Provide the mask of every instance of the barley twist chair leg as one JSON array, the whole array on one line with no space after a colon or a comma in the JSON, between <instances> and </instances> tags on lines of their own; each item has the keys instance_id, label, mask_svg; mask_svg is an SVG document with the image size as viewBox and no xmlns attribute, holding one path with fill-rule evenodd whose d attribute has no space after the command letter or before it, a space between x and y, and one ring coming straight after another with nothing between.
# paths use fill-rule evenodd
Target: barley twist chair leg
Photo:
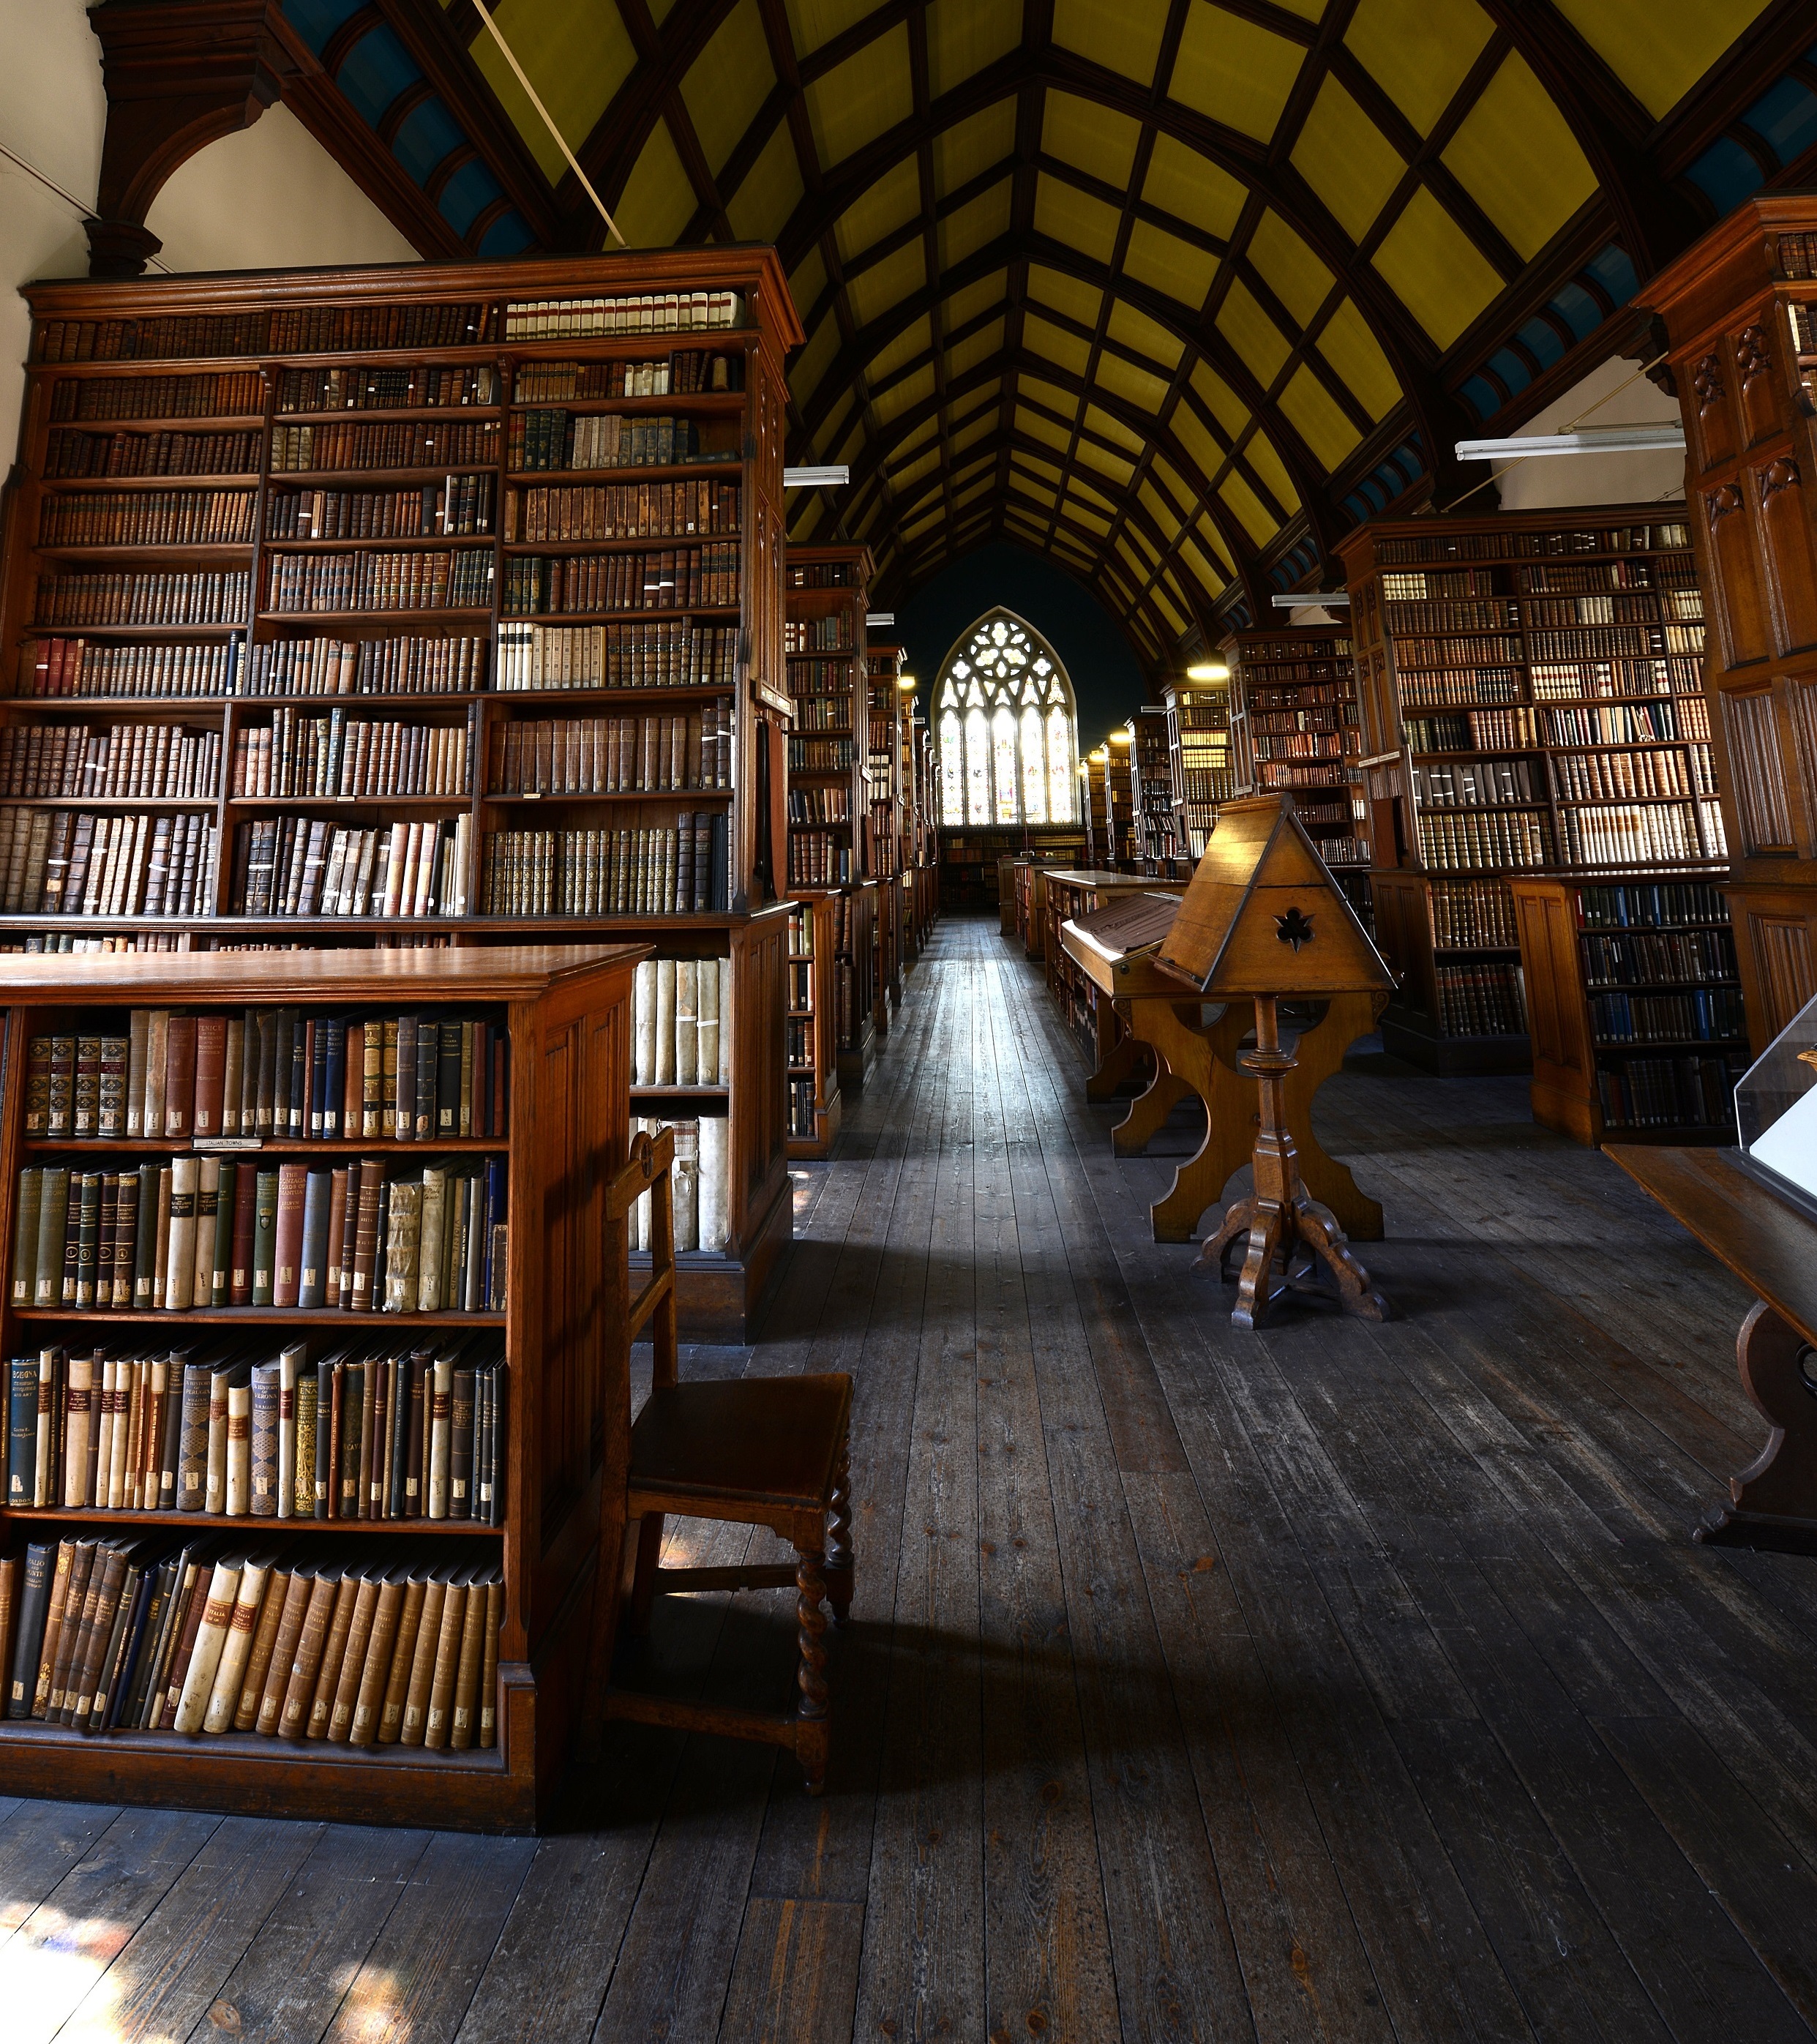
<instances>
[{"instance_id":1,"label":"barley twist chair leg","mask_svg":"<svg viewBox=\"0 0 1817 2044\"><path fill-rule=\"evenodd\" d=\"M818 1551L797 1550L798 1650L800 1657L795 1748L805 1775L809 1794L819 1795L824 1789L830 1742L828 1687L824 1673L828 1656L823 1638L828 1622L821 1605L825 1593L824 1555Z\"/></svg>"},{"instance_id":2,"label":"barley twist chair leg","mask_svg":"<svg viewBox=\"0 0 1817 2044\"><path fill-rule=\"evenodd\" d=\"M832 1493L828 1571L828 1594L836 1623L842 1627L848 1622L854 1588L855 1564L851 1541L851 1513L848 1449L843 1445Z\"/></svg>"}]
</instances>

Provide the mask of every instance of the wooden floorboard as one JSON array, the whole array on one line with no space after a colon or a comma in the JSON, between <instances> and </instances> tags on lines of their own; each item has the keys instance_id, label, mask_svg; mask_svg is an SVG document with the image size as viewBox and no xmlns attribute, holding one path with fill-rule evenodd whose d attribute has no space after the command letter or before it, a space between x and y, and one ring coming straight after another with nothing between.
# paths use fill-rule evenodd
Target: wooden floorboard
<instances>
[{"instance_id":1,"label":"wooden floorboard","mask_svg":"<svg viewBox=\"0 0 1817 2044\"><path fill-rule=\"evenodd\" d=\"M1431 1081L1363 1055L1320 1097L1319 1134L1387 1209L1387 1239L1362 1252L1404 1316L1379 1327L1308 1317L1243 1335L1190 1246L1154 1243L1147 1209L1196 1136L1183 1110L1143 1158L1111 1155L1118 1105L1093 1105L1035 967L985 920L946 923L914 970L869 1084L848 1091L835 1155L793 1170L797 1240L756 1342L683 1354L687 1375L850 1370L858 1581L851 1626L829 1637L836 1732L828 1796L808 1800L791 1756L627 1724L566 1785L550 1836L515 1841L21 1801L0 1791L0 2040L378 2044L842 2043L843 2039L1209 2039L1231 2044L1794 2044L1817 2030L1817 1561L1705 1550L1688 1538L1762 1436L1734 1371L1743 1293L1604 1158L1534 1127L1521 1081ZM793 1596L782 1592L665 1600L636 1678L713 1699L781 1700L793 1677ZM719 1562L768 1550L769 1535L671 1523L668 1553Z\"/></svg>"}]
</instances>

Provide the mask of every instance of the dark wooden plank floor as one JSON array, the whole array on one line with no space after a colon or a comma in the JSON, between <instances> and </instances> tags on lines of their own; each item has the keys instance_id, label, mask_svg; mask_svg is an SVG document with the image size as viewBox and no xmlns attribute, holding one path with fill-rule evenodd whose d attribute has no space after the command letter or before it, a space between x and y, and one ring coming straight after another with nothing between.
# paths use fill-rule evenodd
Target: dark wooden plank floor
<instances>
[{"instance_id":1,"label":"dark wooden plank floor","mask_svg":"<svg viewBox=\"0 0 1817 2044\"><path fill-rule=\"evenodd\" d=\"M1312 1319L1239 1336L1184 1247L1154 1246L1145 1224L1166 1161L1116 1163L1032 969L985 924L943 927L833 1162L797 1176L799 1244L760 1347L690 1355L690 1370L847 1369L855 1373L859 1599L836 1657L833 1790L810 1804L789 1762L766 1751L625 1727L543 1840L495 1840L18 1802L0 1795L0 2036L36 2039L796 2039L1602 2040L1779 2044L1817 2029L1817 1562L1700 1550L1687 1537L1761 1435L1734 1376L1742 1293L1604 1159L1533 1128L1521 1082L1435 1082L1362 1069L1326 1089L1320 1133L1386 1204L1390 1239L1365 1253L1406 1317L1383 1328ZM777 1691L790 1669L785 1599L678 1602L661 1614L652 1677L708 1696ZM676 1544L720 1560L744 1552L745 1536L678 1528Z\"/></svg>"}]
</instances>

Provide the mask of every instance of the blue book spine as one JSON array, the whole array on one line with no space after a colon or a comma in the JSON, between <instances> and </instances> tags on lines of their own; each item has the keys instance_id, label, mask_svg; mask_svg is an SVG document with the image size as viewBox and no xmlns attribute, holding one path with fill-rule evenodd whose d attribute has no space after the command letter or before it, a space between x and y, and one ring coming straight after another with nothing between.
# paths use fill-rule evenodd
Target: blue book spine
<instances>
[{"instance_id":1,"label":"blue book spine","mask_svg":"<svg viewBox=\"0 0 1817 2044\"><path fill-rule=\"evenodd\" d=\"M328 1238L332 1180L330 1170L310 1170L305 1179L298 1307L301 1310L321 1309L325 1304L325 1281L328 1251Z\"/></svg>"},{"instance_id":2,"label":"blue book spine","mask_svg":"<svg viewBox=\"0 0 1817 2044\"><path fill-rule=\"evenodd\" d=\"M330 1019L320 1026L325 1032L326 1042L325 1091L321 1109L321 1134L324 1140L339 1140L341 1135L341 1112L344 1096L346 1070L347 1027L345 1019Z\"/></svg>"}]
</instances>

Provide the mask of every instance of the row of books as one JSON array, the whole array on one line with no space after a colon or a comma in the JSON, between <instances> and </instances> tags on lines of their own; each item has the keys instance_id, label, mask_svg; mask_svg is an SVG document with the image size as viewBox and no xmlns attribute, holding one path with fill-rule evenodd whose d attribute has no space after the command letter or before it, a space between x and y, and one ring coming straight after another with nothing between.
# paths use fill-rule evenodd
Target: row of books
<instances>
[{"instance_id":1,"label":"row of books","mask_svg":"<svg viewBox=\"0 0 1817 2044\"><path fill-rule=\"evenodd\" d=\"M1396 677L1403 708L1453 707L1467 709L1478 705L1514 705L1526 699L1521 671L1511 667L1443 667L1400 672Z\"/></svg>"},{"instance_id":2,"label":"row of books","mask_svg":"<svg viewBox=\"0 0 1817 2044\"><path fill-rule=\"evenodd\" d=\"M96 727L87 724L11 725L0 729L0 793L18 797L206 799L218 793L221 740L219 730L194 729L179 724L148 722Z\"/></svg>"},{"instance_id":3,"label":"row of books","mask_svg":"<svg viewBox=\"0 0 1817 2044\"><path fill-rule=\"evenodd\" d=\"M202 375L109 377L59 379L52 386L50 410L53 421L84 421L263 416L265 402L264 379L259 371ZM48 353L40 359L59 359Z\"/></svg>"},{"instance_id":4,"label":"row of books","mask_svg":"<svg viewBox=\"0 0 1817 2044\"><path fill-rule=\"evenodd\" d=\"M1654 561L1627 556L1604 562L1546 562L1536 565L1505 567L1469 567L1412 571L1404 569L1386 573L1382 576L1382 594L1387 601L1443 599L1510 593L1573 594L1598 591L1652 589L1666 577L1656 572Z\"/></svg>"},{"instance_id":5,"label":"row of books","mask_svg":"<svg viewBox=\"0 0 1817 2044\"><path fill-rule=\"evenodd\" d=\"M298 1009L248 1008L242 1011L131 1010L125 1032L35 1036L29 1043L24 1128L27 1138L52 1140L428 1141L470 1136L503 1138L509 1132L508 1045L497 1022L432 1013L332 1017Z\"/></svg>"},{"instance_id":6,"label":"row of books","mask_svg":"<svg viewBox=\"0 0 1817 2044\"><path fill-rule=\"evenodd\" d=\"M513 474L670 466L713 458L702 453L698 423L690 416L625 415L614 413L573 414L563 410L534 410L512 414L507 444L508 466Z\"/></svg>"},{"instance_id":7,"label":"row of books","mask_svg":"<svg viewBox=\"0 0 1817 2044\"><path fill-rule=\"evenodd\" d=\"M6 878L0 906L8 914L182 916L212 913L217 854L216 824L204 813L97 813L86 810L0 808L0 868Z\"/></svg>"},{"instance_id":8,"label":"row of books","mask_svg":"<svg viewBox=\"0 0 1817 2044\"><path fill-rule=\"evenodd\" d=\"M236 734L232 786L236 798L297 797L332 797L464 794L471 790L468 728L465 724L432 724L349 717L340 708L314 717L286 706L273 710L270 724L244 728Z\"/></svg>"},{"instance_id":9,"label":"row of books","mask_svg":"<svg viewBox=\"0 0 1817 2044\"><path fill-rule=\"evenodd\" d=\"M1708 744L1692 744L1676 749L1640 749L1587 752L1558 751L1550 755L1554 785L1561 798L1600 801L1625 797L1666 797L1716 793L1713 755Z\"/></svg>"},{"instance_id":10,"label":"row of books","mask_svg":"<svg viewBox=\"0 0 1817 2044\"><path fill-rule=\"evenodd\" d=\"M673 828L497 831L485 834L481 913L502 916L656 915L727 912L729 905L728 819L723 810L710 816L682 812Z\"/></svg>"},{"instance_id":11,"label":"row of books","mask_svg":"<svg viewBox=\"0 0 1817 2044\"><path fill-rule=\"evenodd\" d=\"M500 691L713 686L731 688L739 678L739 632L734 627L705 627L677 621L632 625L557 627L510 621L499 624L497 686Z\"/></svg>"},{"instance_id":12,"label":"row of books","mask_svg":"<svg viewBox=\"0 0 1817 2044\"><path fill-rule=\"evenodd\" d=\"M632 1083L634 1086L722 1086L729 1084L732 1041L732 968L729 959L647 959L636 966L634 976Z\"/></svg>"},{"instance_id":13,"label":"row of books","mask_svg":"<svg viewBox=\"0 0 1817 2044\"><path fill-rule=\"evenodd\" d=\"M4 1482L7 1504L18 1508L144 1512L282 1520L503 1523L503 1357L495 1335L457 1332L436 1344L401 1343L364 1350L328 1349L312 1362L307 1339L290 1341L274 1357L268 1343L236 1336L197 1353L197 1344L136 1354L54 1344L10 1361Z\"/></svg>"},{"instance_id":14,"label":"row of books","mask_svg":"<svg viewBox=\"0 0 1817 2044\"><path fill-rule=\"evenodd\" d=\"M1526 627L1566 628L1579 625L1657 625L1664 620L1702 621L1701 594L1693 586L1631 594L1534 595L1435 602L1388 601L1383 605L1387 630L1397 634L1509 630ZM1616 650L1612 647L1585 647L1586 651Z\"/></svg>"},{"instance_id":15,"label":"row of books","mask_svg":"<svg viewBox=\"0 0 1817 2044\"><path fill-rule=\"evenodd\" d=\"M811 1015L799 1016L791 1016L786 1019L785 1046L787 1069L792 1073L797 1071L812 1072L814 1066L813 1020ZM792 1126L790 1133L802 1132Z\"/></svg>"},{"instance_id":16,"label":"row of books","mask_svg":"<svg viewBox=\"0 0 1817 2044\"><path fill-rule=\"evenodd\" d=\"M697 1118L678 1120L633 1116L630 1133L657 1135L666 1128L674 1132L674 1159L670 1185L675 1250L679 1253L719 1254L724 1251L729 1228L729 1155L727 1117L703 1114ZM628 1218L629 1247L635 1253L651 1250L654 1196L646 1192L635 1202Z\"/></svg>"},{"instance_id":17,"label":"row of books","mask_svg":"<svg viewBox=\"0 0 1817 2044\"><path fill-rule=\"evenodd\" d=\"M26 1167L19 1176L11 1284L14 1302L50 1312L171 1312L240 1308L400 1313L501 1312L507 1279L505 1163L500 1156L401 1166L381 1157L331 1167L181 1153L112 1171L54 1163Z\"/></svg>"},{"instance_id":18,"label":"row of books","mask_svg":"<svg viewBox=\"0 0 1817 2044\"><path fill-rule=\"evenodd\" d=\"M789 790L788 798L788 813L791 824L850 822L851 813L851 789L847 786Z\"/></svg>"},{"instance_id":19,"label":"row of books","mask_svg":"<svg viewBox=\"0 0 1817 2044\"><path fill-rule=\"evenodd\" d=\"M1449 711L1439 715L1404 717L1403 728L1409 748L1415 753L1492 750L1496 748L1531 749L1537 746L1535 715L1530 707Z\"/></svg>"},{"instance_id":20,"label":"row of books","mask_svg":"<svg viewBox=\"0 0 1817 2044\"><path fill-rule=\"evenodd\" d=\"M37 360L50 363L148 359L174 357L263 353L268 331L267 316L260 311L217 315L166 316L137 320L106 319L41 322L36 328Z\"/></svg>"},{"instance_id":21,"label":"row of books","mask_svg":"<svg viewBox=\"0 0 1817 2044\"><path fill-rule=\"evenodd\" d=\"M497 337L497 313L482 303L432 305L306 305L273 308L270 313L270 348L275 352L341 352L359 349L421 348L477 344Z\"/></svg>"},{"instance_id":22,"label":"row of books","mask_svg":"<svg viewBox=\"0 0 1817 2044\"><path fill-rule=\"evenodd\" d=\"M472 548L326 555L279 555L267 563L264 609L281 614L490 608L492 599L493 558L490 548Z\"/></svg>"},{"instance_id":23,"label":"row of books","mask_svg":"<svg viewBox=\"0 0 1817 2044\"><path fill-rule=\"evenodd\" d=\"M565 399L596 400L737 391L743 388L743 355L689 348L673 350L665 357L636 361L620 360L585 363L576 361L529 362L517 366L513 396L517 402L544 402Z\"/></svg>"},{"instance_id":24,"label":"row of books","mask_svg":"<svg viewBox=\"0 0 1817 2044\"><path fill-rule=\"evenodd\" d=\"M504 336L507 341L616 337L649 332L710 331L736 328L745 324L743 294L728 290L696 290L601 297L514 302L505 305Z\"/></svg>"},{"instance_id":25,"label":"row of books","mask_svg":"<svg viewBox=\"0 0 1817 2044\"><path fill-rule=\"evenodd\" d=\"M1512 528L1385 540L1379 544L1377 556L1383 563L1412 565L1442 562L1535 560L1554 555L1688 551L1691 545L1688 526L1681 521L1664 521L1647 524L1587 526L1574 529L1527 530Z\"/></svg>"},{"instance_id":26,"label":"row of books","mask_svg":"<svg viewBox=\"0 0 1817 2044\"><path fill-rule=\"evenodd\" d=\"M1674 1058L1629 1057L1600 1066L1596 1074L1600 1102L1605 1123L1612 1127L1734 1127L1734 1091L1744 1059L1688 1055Z\"/></svg>"},{"instance_id":27,"label":"row of books","mask_svg":"<svg viewBox=\"0 0 1817 2044\"><path fill-rule=\"evenodd\" d=\"M852 728L850 698L843 694L818 695L797 695L794 699L796 725L800 730L812 732L850 732ZM843 741L849 751L851 740Z\"/></svg>"},{"instance_id":28,"label":"row of books","mask_svg":"<svg viewBox=\"0 0 1817 2044\"><path fill-rule=\"evenodd\" d=\"M42 625L167 624L244 624L247 613L251 579L245 570L196 571L111 571L40 576L36 590L35 621Z\"/></svg>"},{"instance_id":29,"label":"row of books","mask_svg":"<svg viewBox=\"0 0 1817 2044\"><path fill-rule=\"evenodd\" d=\"M490 532L494 521L494 478L490 474L450 474L440 482L392 491L272 491L267 498L265 529L267 538L305 540L316 540L466 536Z\"/></svg>"},{"instance_id":30,"label":"row of books","mask_svg":"<svg viewBox=\"0 0 1817 2044\"><path fill-rule=\"evenodd\" d=\"M229 1535L212 1535L174 1547L167 1534L37 1544L0 1565L0 1600L17 1608L0 1636L13 1629L7 1716L67 1724L90 1734L167 1730L202 1735L239 1732L372 1747L391 1744L450 1751L495 1746L497 1642L505 1609L501 1566L478 1543L455 1553L406 1543L384 1557L324 1561L314 1543L293 1542L250 1554Z\"/></svg>"},{"instance_id":31,"label":"row of books","mask_svg":"<svg viewBox=\"0 0 1817 2044\"><path fill-rule=\"evenodd\" d=\"M371 828L337 825L328 819L289 814L238 825L229 911L237 915L402 919L461 916L467 912L467 880L471 843L471 816L465 813L437 820L397 822Z\"/></svg>"},{"instance_id":32,"label":"row of books","mask_svg":"<svg viewBox=\"0 0 1817 2044\"><path fill-rule=\"evenodd\" d=\"M247 430L211 433L190 433L167 429L152 432L90 433L63 428L48 436L44 473L47 480L128 477L256 474L260 465L263 442L259 432Z\"/></svg>"},{"instance_id":33,"label":"row of books","mask_svg":"<svg viewBox=\"0 0 1817 2044\"><path fill-rule=\"evenodd\" d=\"M1435 968L1442 1028L1446 1036L1519 1035L1527 1032L1523 979L1519 966L1482 962L1467 966L1444 964Z\"/></svg>"},{"instance_id":34,"label":"row of books","mask_svg":"<svg viewBox=\"0 0 1817 2044\"><path fill-rule=\"evenodd\" d=\"M580 717L494 723L489 733L488 792L500 794L664 792L727 789L732 785L732 706L728 697L671 715Z\"/></svg>"},{"instance_id":35,"label":"row of books","mask_svg":"<svg viewBox=\"0 0 1817 2044\"><path fill-rule=\"evenodd\" d=\"M1683 863L1727 856L1719 806L1711 799L1697 804L1659 802L1566 808L1562 813L1567 859L1577 866L1619 867L1629 865ZM1700 844L1698 828L1700 817L1705 843Z\"/></svg>"},{"instance_id":36,"label":"row of books","mask_svg":"<svg viewBox=\"0 0 1817 2044\"><path fill-rule=\"evenodd\" d=\"M1546 706L1542 712L1545 742L1553 747L1670 742L1682 738L1708 739L1707 717L1681 717L1681 711L1702 710L1704 705L1669 700L1647 703L1585 704L1565 707Z\"/></svg>"},{"instance_id":37,"label":"row of books","mask_svg":"<svg viewBox=\"0 0 1817 2044\"><path fill-rule=\"evenodd\" d=\"M1256 759L1319 759L1335 761L1361 755L1358 735L1354 727L1349 731L1326 732L1312 729L1296 732L1266 732L1252 733L1251 748Z\"/></svg>"},{"instance_id":38,"label":"row of books","mask_svg":"<svg viewBox=\"0 0 1817 2044\"><path fill-rule=\"evenodd\" d=\"M785 651L789 655L854 650L854 624L850 613L843 609L819 618L790 619L785 620Z\"/></svg>"},{"instance_id":39,"label":"row of books","mask_svg":"<svg viewBox=\"0 0 1817 2044\"><path fill-rule=\"evenodd\" d=\"M1358 724L1358 711L1354 701L1323 701L1299 705L1286 702L1270 708L1250 698L1249 722L1252 734L1289 735L1298 732L1339 733ZM1280 691L1270 691L1278 697Z\"/></svg>"},{"instance_id":40,"label":"row of books","mask_svg":"<svg viewBox=\"0 0 1817 2044\"><path fill-rule=\"evenodd\" d=\"M242 682L241 690L230 686L225 692L258 695L402 695L478 693L485 688L488 640L482 635L434 636L394 636L341 641L325 637L275 640L252 647L249 660L229 672L229 682Z\"/></svg>"},{"instance_id":41,"label":"row of books","mask_svg":"<svg viewBox=\"0 0 1817 2044\"><path fill-rule=\"evenodd\" d=\"M691 479L666 483L513 489L506 493L504 538L508 544L599 540L715 534L736 535L742 531L741 487L737 482Z\"/></svg>"},{"instance_id":42,"label":"row of books","mask_svg":"<svg viewBox=\"0 0 1817 2044\"><path fill-rule=\"evenodd\" d=\"M1734 981L1738 969L1733 935L1728 929L1649 931L1619 936L1586 931L1581 938L1586 982L1596 986L1649 986L1675 981Z\"/></svg>"},{"instance_id":43,"label":"row of books","mask_svg":"<svg viewBox=\"0 0 1817 2044\"><path fill-rule=\"evenodd\" d=\"M249 490L161 490L44 497L40 506L38 544L40 547L101 547L250 544L252 537L255 494Z\"/></svg>"},{"instance_id":44,"label":"row of books","mask_svg":"<svg viewBox=\"0 0 1817 2044\"><path fill-rule=\"evenodd\" d=\"M1423 864L1431 869L1541 868L1550 863L1550 835L1547 816L1538 811L1484 809L1422 813L1417 820Z\"/></svg>"},{"instance_id":45,"label":"row of books","mask_svg":"<svg viewBox=\"0 0 1817 2044\"><path fill-rule=\"evenodd\" d=\"M789 736L788 760L790 772L824 773L848 773L855 762L851 739ZM797 699L797 716L803 705Z\"/></svg>"},{"instance_id":46,"label":"row of books","mask_svg":"<svg viewBox=\"0 0 1817 2044\"><path fill-rule=\"evenodd\" d=\"M1593 994L1589 1003L1592 1032L1598 1043L1699 1040L1719 1041L1742 1038L1746 1030L1740 989L1717 986L1669 992L1607 992Z\"/></svg>"},{"instance_id":47,"label":"row of books","mask_svg":"<svg viewBox=\"0 0 1817 2044\"><path fill-rule=\"evenodd\" d=\"M497 420L287 425L274 425L270 432L270 469L273 474L329 471L428 470L440 471L476 465L496 470L504 440Z\"/></svg>"},{"instance_id":48,"label":"row of books","mask_svg":"<svg viewBox=\"0 0 1817 2044\"><path fill-rule=\"evenodd\" d=\"M1536 793L1531 760L1485 759L1479 761L1427 763L1412 766L1411 777L1413 798L1419 808L1471 807L1498 805L1530 805L1546 800L1543 786Z\"/></svg>"},{"instance_id":49,"label":"row of books","mask_svg":"<svg viewBox=\"0 0 1817 2044\"><path fill-rule=\"evenodd\" d=\"M666 549L658 552L514 558L505 563L505 609L511 616L639 609L666 610L736 605L739 600L739 544L736 540L690 548Z\"/></svg>"},{"instance_id":50,"label":"row of books","mask_svg":"<svg viewBox=\"0 0 1817 2044\"><path fill-rule=\"evenodd\" d=\"M1726 900L1715 886L1707 882L1674 881L1668 882L1634 882L1582 886L1578 892L1580 925L1585 929L1665 928L1702 924L1729 924L1730 917Z\"/></svg>"},{"instance_id":51,"label":"row of books","mask_svg":"<svg viewBox=\"0 0 1817 2044\"><path fill-rule=\"evenodd\" d=\"M791 1139L812 1139L816 1133L816 1081L812 1076L791 1076L788 1078L786 1095L787 1133ZM805 1054L800 1062L805 1070L809 1058Z\"/></svg>"},{"instance_id":52,"label":"row of books","mask_svg":"<svg viewBox=\"0 0 1817 2044\"><path fill-rule=\"evenodd\" d=\"M791 562L785 563L785 587L789 590L857 588L858 580L855 563L837 561Z\"/></svg>"},{"instance_id":53,"label":"row of books","mask_svg":"<svg viewBox=\"0 0 1817 2044\"><path fill-rule=\"evenodd\" d=\"M165 641L144 644L94 643L79 638L43 637L27 643L20 663L21 694L35 697L108 697L160 699L229 696L241 666L244 647L240 640L198 644Z\"/></svg>"},{"instance_id":54,"label":"row of books","mask_svg":"<svg viewBox=\"0 0 1817 2044\"><path fill-rule=\"evenodd\" d=\"M788 688L797 701L829 694L848 701L853 686L853 664L851 660L791 655L787 672Z\"/></svg>"},{"instance_id":55,"label":"row of books","mask_svg":"<svg viewBox=\"0 0 1817 2044\"><path fill-rule=\"evenodd\" d=\"M421 364L369 364L311 368L281 367L276 377L275 409L279 414L351 410L398 410L496 406L500 402L500 374L492 363L450 367Z\"/></svg>"},{"instance_id":56,"label":"row of books","mask_svg":"<svg viewBox=\"0 0 1817 2044\"><path fill-rule=\"evenodd\" d=\"M793 833L789 843L788 884L796 887L829 887L851 885L855 877L853 847L847 841L828 832L806 831Z\"/></svg>"},{"instance_id":57,"label":"row of books","mask_svg":"<svg viewBox=\"0 0 1817 2044\"><path fill-rule=\"evenodd\" d=\"M1668 659L1537 663L1529 670L1532 696L1538 701L1601 700L1676 696L1702 704L1700 662L1674 657Z\"/></svg>"}]
</instances>

